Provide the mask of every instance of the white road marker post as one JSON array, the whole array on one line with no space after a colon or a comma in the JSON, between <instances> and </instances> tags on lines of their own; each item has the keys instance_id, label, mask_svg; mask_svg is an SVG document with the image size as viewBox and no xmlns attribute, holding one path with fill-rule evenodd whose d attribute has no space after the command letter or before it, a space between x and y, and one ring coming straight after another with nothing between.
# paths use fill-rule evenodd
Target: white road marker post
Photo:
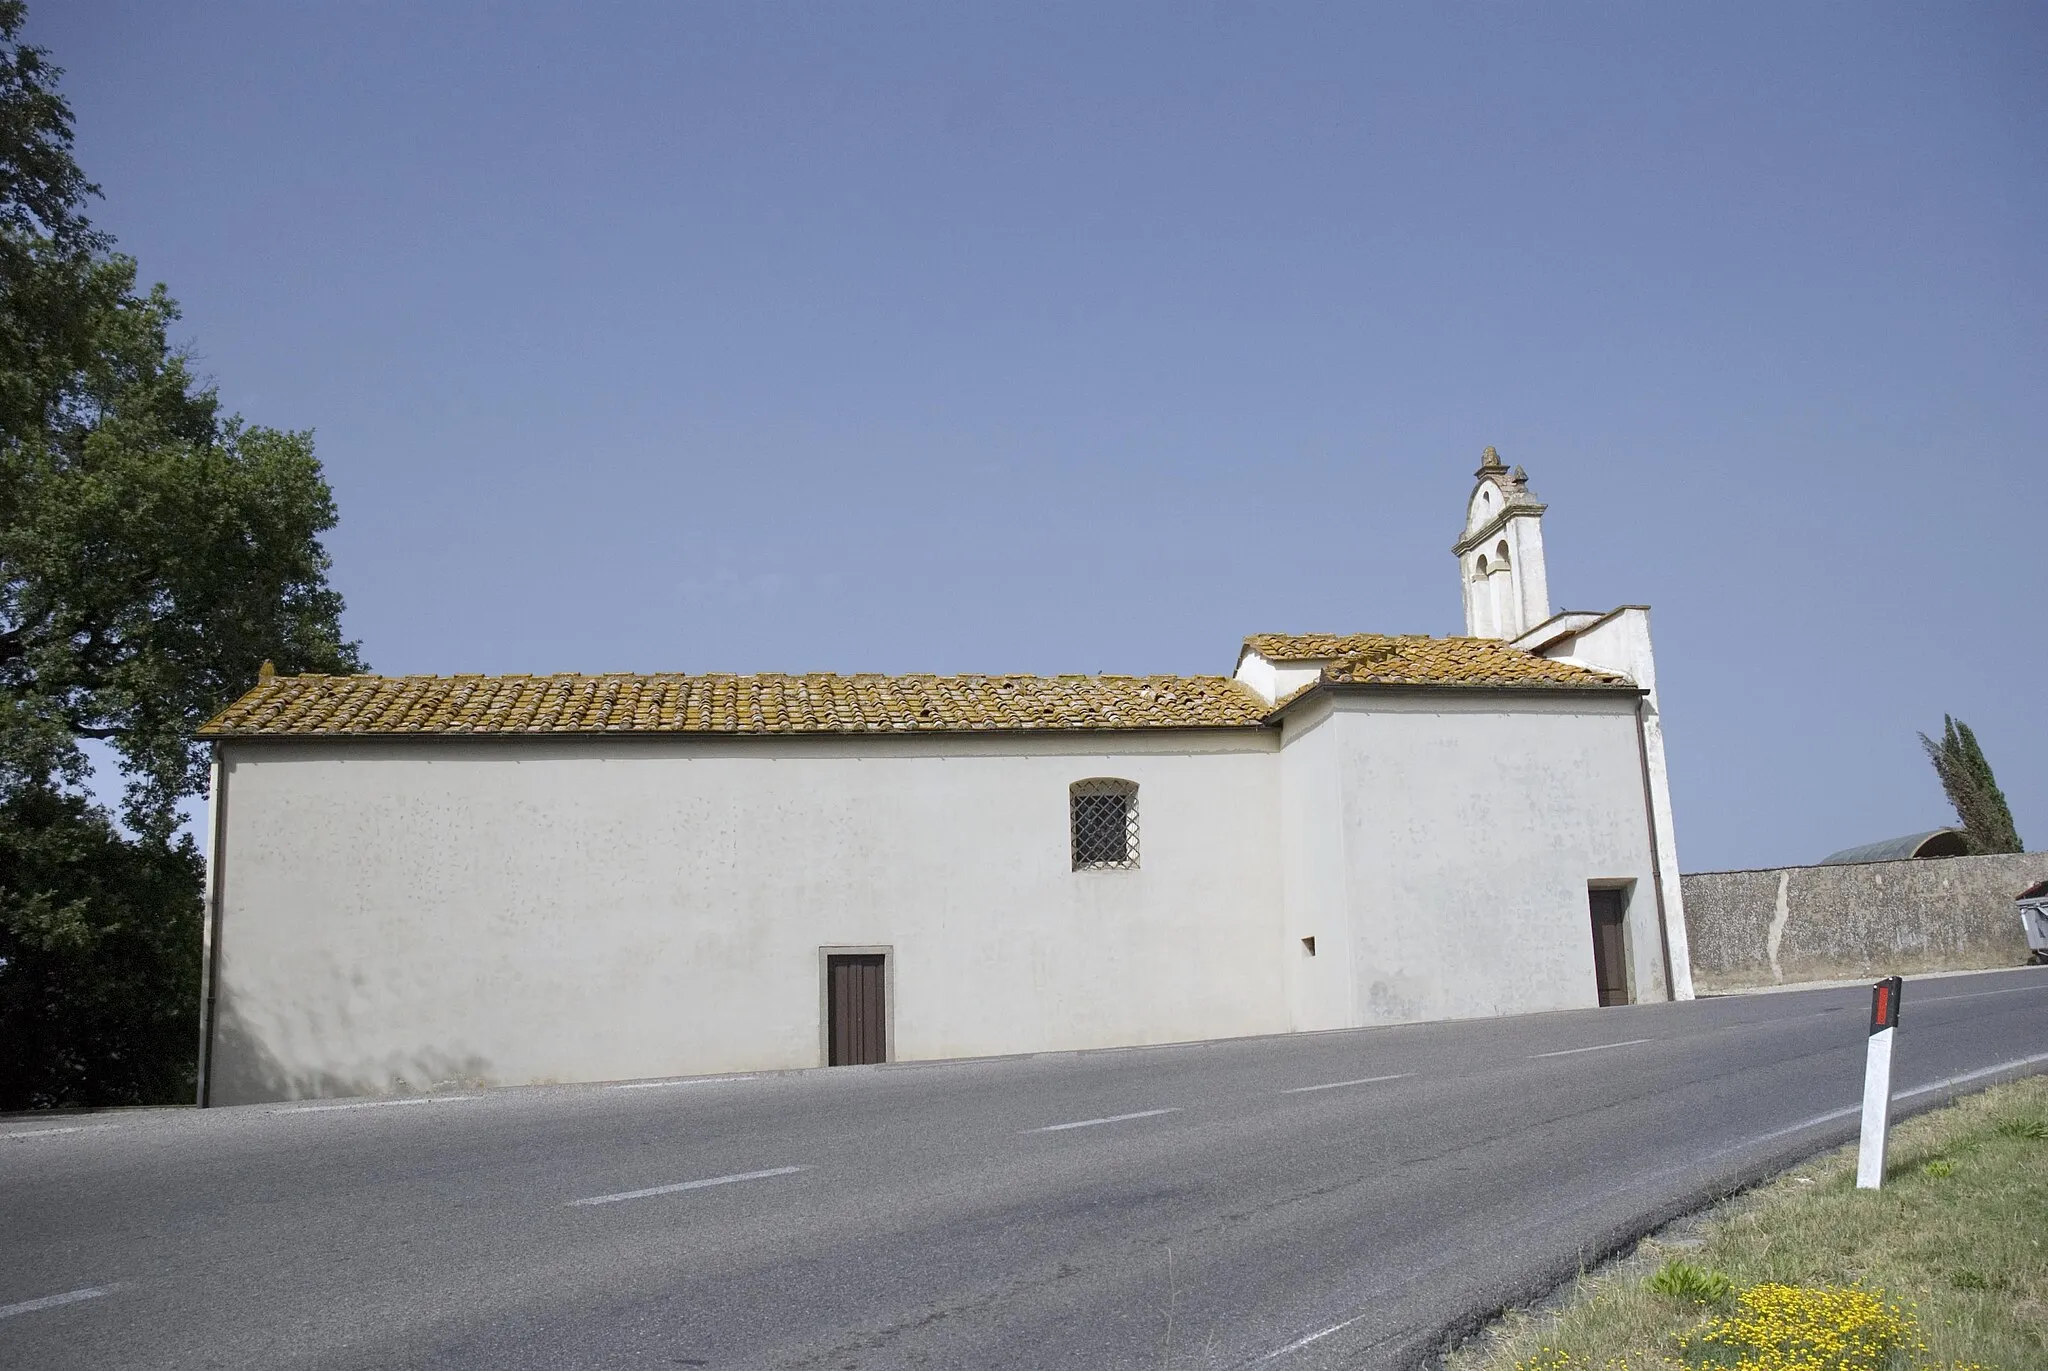
<instances>
[{"instance_id":1,"label":"white road marker post","mask_svg":"<svg viewBox=\"0 0 2048 1371\"><path fill-rule=\"evenodd\" d=\"M1873 985L1856 1184L1859 1189L1880 1189L1884 1177L1891 1093L1891 1068L1893 1044L1897 1029L1903 980L1895 975Z\"/></svg>"}]
</instances>

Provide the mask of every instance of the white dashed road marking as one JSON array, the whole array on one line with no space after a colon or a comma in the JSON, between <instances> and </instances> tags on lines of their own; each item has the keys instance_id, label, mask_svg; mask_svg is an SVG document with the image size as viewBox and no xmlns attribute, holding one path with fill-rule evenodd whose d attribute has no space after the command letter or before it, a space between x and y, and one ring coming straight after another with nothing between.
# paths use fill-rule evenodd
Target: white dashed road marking
<instances>
[{"instance_id":1,"label":"white dashed road marking","mask_svg":"<svg viewBox=\"0 0 2048 1371\"><path fill-rule=\"evenodd\" d=\"M1298 1350L1348 1327L1367 1317L1361 1314L1300 1338L1286 1345L1271 1351L1257 1358L1251 1365L1259 1365Z\"/></svg>"},{"instance_id":2,"label":"white dashed road marking","mask_svg":"<svg viewBox=\"0 0 2048 1371\"><path fill-rule=\"evenodd\" d=\"M1416 1074L1411 1072L1386 1075L1291 1088L1283 1090L1278 1093L1306 1093L1386 1081L1410 1078Z\"/></svg>"},{"instance_id":3,"label":"white dashed road marking","mask_svg":"<svg viewBox=\"0 0 2048 1371\"><path fill-rule=\"evenodd\" d=\"M630 1082L617 1084L609 1087L618 1090L637 1090L746 1081L757 1079L755 1075L737 1075L685 1079Z\"/></svg>"},{"instance_id":4,"label":"white dashed road marking","mask_svg":"<svg viewBox=\"0 0 2048 1371\"><path fill-rule=\"evenodd\" d=\"M571 1207L583 1207L609 1204L623 1201L794 1174L811 1168L805 1166L789 1166L684 1182L580 1199L571 1202Z\"/></svg>"},{"instance_id":5,"label":"white dashed road marking","mask_svg":"<svg viewBox=\"0 0 2048 1371\"><path fill-rule=\"evenodd\" d=\"M81 1301L102 1297L110 1293L114 1286L79 1289L12 1304L0 1306L0 1319Z\"/></svg>"},{"instance_id":6,"label":"white dashed road marking","mask_svg":"<svg viewBox=\"0 0 2048 1371\"><path fill-rule=\"evenodd\" d=\"M1652 1042L1657 1039L1638 1039L1542 1053L1530 1054L1529 1059L1549 1058L1641 1044Z\"/></svg>"},{"instance_id":7,"label":"white dashed road marking","mask_svg":"<svg viewBox=\"0 0 2048 1371\"><path fill-rule=\"evenodd\" d=\"M1059 1124L1026 1130L1025 1133L1036 1133L1071 1130L1163 1115L1181 1111L1179 1107L1169 1107Z\"/></svg>"},{"instance_id":8,"label":"white dashed road marking","mask_svg":"<svg viewBox=\"0 0 2048 1371\"><path fill-rule=\"evenodd\" d=\"M26 1138L49 1135L66 1134L117 1128L119 1124L106 1123L13 1131L0 1135L9 1138Z\"/></svg>"}]
</instances>

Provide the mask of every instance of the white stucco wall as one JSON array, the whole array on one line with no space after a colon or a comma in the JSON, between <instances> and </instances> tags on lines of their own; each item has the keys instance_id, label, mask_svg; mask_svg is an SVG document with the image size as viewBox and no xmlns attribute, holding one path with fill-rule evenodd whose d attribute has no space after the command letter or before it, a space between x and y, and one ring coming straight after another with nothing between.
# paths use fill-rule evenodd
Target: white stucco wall
<instances>
[{"instance_id":1,"label":"white stucco wall","mask_svg":"<svg viewBox=\"0 0 2048 1371\"><path fill-rule=\"evenodd\" d=\"M821 1063L821 945L892 948L892 1060L1175 1041L1289 1029L1282 936L1277 741L1275 733L1179 733L1080 737L412 741L356 744L240 743L224 747L219 972L211 1102L398 1090L454 1081L525 1083L810 1066ZM1135 871L1071 871L1067 785L1101 775L1138 782L1141 862Z\"/></svg>"},{"instance_id":2,"label":"white stucco wall","mask_svg":"<svg viewBox=\"0 0 2048 1371\"><path fill-rule=\"evenodd\" d=\"M1547 655L1551 647L1563 639L1606 617L1607 611L1561 610L1512 641L1513 646L1541 655Z\"/></svg>"},{"instance_id":3,"label":"white stucco wall","mask_svg":"<svg viewBox=\"0 0 2048 1371\"><path fill-rule=\"evenodd\" d=\"M1511 519L1504 531L1511 540L1515 581L1515 632L1502 635L1510 638L1550 617L1550 599L1540 517L1532 515Z\"/></svg>"},{"instance_id":4,"label":"white stucco wall","mask_svg":"<svg viewBox=\"0 0 2048 1371\"><path fill-rule=\"evenodd\" d=\"M1353 930L1346 880L1343 779L1329 735L1330 698L1324 695L1307 699L1286 717L1279 763L1283 853L1282 880L1290 1022L1297 1031L1356 1026ZM1299 941L1307 936L1317 940L1313 955Z\"/></svg>"},{"instance_id":5,"label":"white stucco wall","mask_svg":"<svg viewBox=\"0 0 2048 1371\"><path fill-rule=\"evenodd\" d=\"M1241 656L1234 678L1252 689L1268 702L1272 703L1316 682L1327 662L1314 659L1274 663L1259 652L1246 650Z\"/></svg>"},{"instance_id":6,"label":"white stucco wall","mask_svg":"<svg viewBox=\"0 0 2048 1371\"><path fill-rule=\"evenodd\" d=\"M1540 650L1542 655L1623 674L1647 692L1641 713L1641 742L1656 829L1659 870L1676 999L1694 998L1688 926L1684 906L1672 803L1648 606L1625 606L1592 620L1569 634L1552 637Z\"/></svg>"},{"instance_id":7,"label":"white stucco wall","mask_svg":"<svg viewBox=\"0 0 2048 1371\"><path fill-rule=\"evenodd\" d=\"M1495 695L1377 692L1333 693L1321 718L1312 710L1286 720L1282 775L1317 790L1324 769L1335 771L1343 874L1311 877L1287 917L1329 923L1331 900L1343 903L1351 1021L1366 1024L1526 1012L1596 1005L1588 887L1592 883L1630 885L1628 935L1632 997L1643 1001L1668 997L1652 882L1651 850L1633 695ZM1298 1018L1327 1012L1321 991L1297 1001Z\"/></svg>"}]
</instances>

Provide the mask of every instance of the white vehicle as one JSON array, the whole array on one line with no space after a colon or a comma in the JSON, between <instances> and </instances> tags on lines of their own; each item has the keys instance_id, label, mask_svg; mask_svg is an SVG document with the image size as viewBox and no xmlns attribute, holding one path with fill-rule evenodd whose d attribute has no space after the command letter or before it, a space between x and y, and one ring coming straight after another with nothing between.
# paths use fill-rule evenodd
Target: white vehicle
<instances>
[{"instance_id":1,"label":"white vehicle","mask_svg":"<svg viewBox=\"0 0 2048 1371\"><path fill-rule=\"evenodd\" d=\"M2036 963L2048 962L2048 880L2043 880L2020 892L2016 902L2031 955L2030 961Z\"/></svg>"}]
</instances>

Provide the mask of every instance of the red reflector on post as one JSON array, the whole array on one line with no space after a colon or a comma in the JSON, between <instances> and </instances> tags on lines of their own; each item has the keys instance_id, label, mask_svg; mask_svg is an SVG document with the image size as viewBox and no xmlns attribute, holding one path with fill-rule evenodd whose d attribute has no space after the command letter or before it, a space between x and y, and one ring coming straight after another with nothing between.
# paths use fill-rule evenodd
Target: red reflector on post
<instances>
[{"instance_id":1,"label":"red reflector on post","mask_svg":"<svg viewBox=\"0 0 2048 1371\"><path fill-rule=\"evenodd\" d=\"M1874 983L1869 1033L1875 1034L1897 1026L1899 1017L1899 1006L1903 982L1902 978L1894 976Z\"/></svg>"}]
</instances>

